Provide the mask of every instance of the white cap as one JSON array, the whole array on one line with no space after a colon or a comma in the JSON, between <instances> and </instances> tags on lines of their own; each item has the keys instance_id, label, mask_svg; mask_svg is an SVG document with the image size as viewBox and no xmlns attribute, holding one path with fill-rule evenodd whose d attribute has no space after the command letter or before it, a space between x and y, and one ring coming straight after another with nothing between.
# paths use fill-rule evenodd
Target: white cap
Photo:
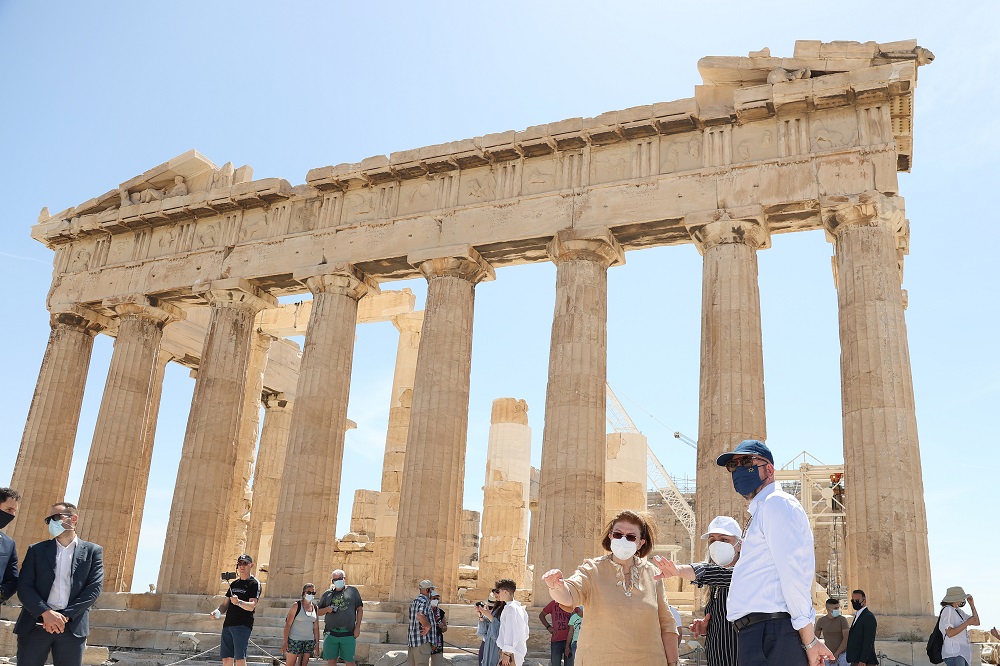
<instances>
[{"instance_id":1,"label":"white cap","mask_svg":"<svg viewBox=\"0 0 1000 666\"><path fill-rule=\"evenodd\" d=\"M727 516L718 516L712 520L706 533L701 536L701 539L704 540L708 538L710 534L719 534L741 538L742 531L738 523L734 518Z\"/></svg>"}]
</instances>

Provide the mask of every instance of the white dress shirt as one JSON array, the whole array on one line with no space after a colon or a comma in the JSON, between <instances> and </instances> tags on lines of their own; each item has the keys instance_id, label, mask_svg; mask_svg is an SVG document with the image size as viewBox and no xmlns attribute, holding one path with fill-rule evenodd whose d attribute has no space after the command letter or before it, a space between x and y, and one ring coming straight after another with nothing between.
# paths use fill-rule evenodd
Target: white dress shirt
<instances>
[{"instance_id":1,"label":"white dress shirt","mask_svg":"<svg viewBox=\"0 0 1000 666\"><path fill-rule=\"evenodd\" d=\"M72 575L72 564L79 539L75 535L73 541L67 546L63 546L55 539L56 551L55 577L47 599L48 606L54 610L63 610L69 605Z\"/></svg>"},{"instance_id":2,"label":"white dress shirt","mask_svg":"<svg viewBox=\"0 0 1000 666\"><path fill-rule=\"evenodd\" d=\"M515 600L505 604L500 620L500 626L496 642L501 651L513 653L516 666L522 666L526 653L526 643L529 632L528 615L523 606Z\"/></svg>"},{"instance_id":3,"label":"white dress shirt","mask_svg":"<svg viewBox=\"0 0 1000 666\"><path fill-rule=\"evenodd\" d=\"M812 588L815 578L814 540L807 516L798 500L772 483L763 488L751 502L748 509L751 520L743 540L740 556L734 568L728 603L727 620L734 621L750 613L767 613L786 612L790 614L793 628L797 630L815 621L815 613L812 603Z\"/></svg>"},{"instance_id":4,"label":"white dress shirt","mask_svg":"<svg viewBox=\"0 0 1000 666\"><path fill-rule=\"evenodd\" d=\"M864 611L867 610L867 607L863 607L857 611L852 621L851 627L852 626L853 628L853 625Z\"/></svg>"}]
</instances>

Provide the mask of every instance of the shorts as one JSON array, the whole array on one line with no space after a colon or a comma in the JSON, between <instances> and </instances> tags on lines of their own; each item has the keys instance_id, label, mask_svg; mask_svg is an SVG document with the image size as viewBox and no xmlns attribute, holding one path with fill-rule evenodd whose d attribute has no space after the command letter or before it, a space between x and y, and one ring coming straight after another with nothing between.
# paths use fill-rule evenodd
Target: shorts
<instances>
[{"instance_id":1,"label":"shorts","mask_svg":"<svg viewBox=\"0 0 1000 666\"><path fill-rule=\"evenodd\" d=\"M345 636L335 636L328 633L324 640L322 658L328 661L335 661L339 658L348 663L355 662L356 640L352 633Z\"/></svg>"},{"instance_id":2,"label":"shorts","mask_svg":"<svg viewBox=\"0 0 1000 666\"><path fill-rule=\"evenodd\" d=\"M304 640L288 639L288 653L299 655L306 654L310 654L314 651L316 644L316 640Z\"/></svg>"},{"instance_id":3,"label":"shorts","mask_svg":"<svg viewBox=\"0 0 1000 666\"><path fill-rule=\"evenodd\" d=\"M239 660L246 660L247 648L252 628L242 625L224 626L221 635L220 656L222 659L231 658Z\"/></svg>"}]
</instances>

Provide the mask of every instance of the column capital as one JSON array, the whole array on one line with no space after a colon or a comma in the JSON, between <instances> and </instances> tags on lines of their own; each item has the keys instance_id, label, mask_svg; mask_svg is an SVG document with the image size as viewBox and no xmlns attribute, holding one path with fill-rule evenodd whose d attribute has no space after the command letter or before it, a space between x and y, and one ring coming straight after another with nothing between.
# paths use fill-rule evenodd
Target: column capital
<instances>
[{"instance_id":1,"label":"column capital","mask_svg":"<svg viewBox=\"0 0 1000 666\"><path fill-rule=\"evenodd\" d=\"M200 295L207 300L210 305L224 307L244 308L256 312L278 306L278 302L276 298L264 290L241 278L229 278L196 283L192 289L193 293Z\"/></svg>"},{"instance_id":2,"label":"column capital","mask_svg":"<svg viewBox=\"0 0 1000 666\"><path fill-rule=\"evenodd\" d=\"M54 329L57 325L69 328L76 328L93 335L115 327L115 323L110 319L87 307L77 304L57 304L49 307L50 315L50 324Z\"/></svg>"},{"instance_id":3,"label":"column capital","mask_svg":"<svg viewBox=\"0 0 1000 666\"><path fill-rule=\"evenodd\" d=\"M902 197L885 195L875 190L854 195L844 195L824 196L820 198L821 217L828 240L832 241L846 229L861 226L888 226L898 238L904 238L904 243L908 243L908 225L905 218L904 202Z\"/></svg>"},{"instance_id":4,"label":"column capital","mask_svg":"<svg viewBox=\"0 0 1000 666\"><path fill-rule=\"evenodd\" d=\"M322 293L342 293L358 301L368 293L377 294L381 292L377 282L348 262L337 261L296 270L293 274L293 278L308 287L315 297Z\"/></svg>"},{"instance_id":5,"label":"column capital","mask_svg":"<svg viewBox=\"0 0 1000 666\"><path fill-rule=\"evenodd\" d=\"M764 249L771 247L770 232L760 205L709 210L690 213L684 217L684 224L701 254L713 247L724 244L743 244L755 250Z\"/></svg>"},{"instance_id":6,"label":"column capital","mask_svg":"<svg viewBox=\"0 0 1000 666\"><path fill-rule=\"evenodd\" d=\"M546 248L550 259L556 263L569 260L587 260L601 262L607 267L625 264L625 258L623 249L610 231L604 228L571 228L559 231L548 244Z\"/></svg>"},{"instance_id":7,"label":"column capital","mask_svg":"<svg viewBox=\"0 0 1000 666\"><path fill-rule=\"evenodd\" d=\"M161 328L168 324L185 318L184 311L177 306L143 294L130 294L132 295L119 296L106 299L102 302L102 307L115 312L119 318L126 316L141 317L151 319Z\"/></svg>"},{"instance_id":8,"label":"column capital","mask_svg":"<svg viewBox=\"0 0 1000 666\"><path fill-rule=\"evenodd\" d=\"M390 320L399 332L421 332L424 319L424 310L418 311L391 315Z\"/></svg>"},{"instance_id":9,"label":"column capital","mask_svg":"<svg viewBox=\"0 0 1000 666\"><path fill-rule=\"evenodd\" d=\"M457 277L476 284L482 281L491 281L495 279L494 268L470 245L457 245L415 252L407 256L407 263L419 270L429 282L432 278L443 277Z\"/></svg>"}]
</instances>

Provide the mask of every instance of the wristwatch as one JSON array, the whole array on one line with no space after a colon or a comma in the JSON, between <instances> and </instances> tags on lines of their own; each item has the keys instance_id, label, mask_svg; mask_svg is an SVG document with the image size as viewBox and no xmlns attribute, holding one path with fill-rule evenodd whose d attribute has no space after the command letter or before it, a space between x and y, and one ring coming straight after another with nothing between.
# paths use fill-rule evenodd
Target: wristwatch
<instances>
[{"instance_id":1,"label":"wristwatch","mask_svg":"<svg viewBox=\"0 0 1000 666\"><path fill-rule=\"evenodd\" d=\"M802 648L807 651L815 646L819 641L818 637L814 637L814 639L808 643L802 645Z\"/></svg>"}]
</instances>

